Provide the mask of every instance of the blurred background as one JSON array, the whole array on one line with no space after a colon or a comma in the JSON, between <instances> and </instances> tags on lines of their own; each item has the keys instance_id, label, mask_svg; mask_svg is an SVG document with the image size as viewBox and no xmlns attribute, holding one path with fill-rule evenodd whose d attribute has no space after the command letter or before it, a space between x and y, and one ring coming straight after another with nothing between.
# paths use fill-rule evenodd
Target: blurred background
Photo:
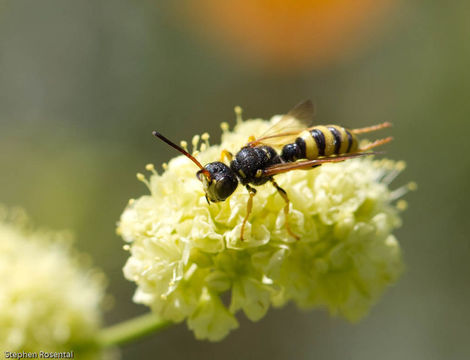
<instances>
[{"instance_id":1,"label":"blurred background","mask_svg":"<svg viewBox=\"0 0 470 360\"><path fill-rule=\"evenodd\" d=\"M122 241L115 233L115 225L129 198L147 194L147 189L134 176L150 161L158 166L177 154L152 138L151 131L157 129L174 140L191 139L192 135L208 131L216 143L220 137L219 122L235 123L233 106L242 105L245 118L266 117L285 112L302 99L313 98L317 107L317 122L357 127L391 120L395 141L386 148L388 158L406 160L408 168L393 186L415 180L420 189L406 196L410 208L403 214L404 224L396 233L402 247L408 271L385 295L367 318L355 325L328 316L324 311L301 312L293 306L271 311L263 320L254 324L241 317L241 326L221 343L197 342L183 323L122 349L123 359L145 358L240 359L467 359L470 355L470 286L470 247L467 227L470 166L468 135L470 131L470 73L470 26L468 1L425 1L365 0L299 1L261 0L177 2L149 0L4 1L0 1L0 203L23 206L38 225L58 229L71 229L76 235L76 247L91 254L95 264L103 269L110 279L109 292L115 296L115 307L105 315L108 325L148 311L145 307L131 303L134 285L122 277L121 269L127 257Z\"/></svg>"}]
</instances>

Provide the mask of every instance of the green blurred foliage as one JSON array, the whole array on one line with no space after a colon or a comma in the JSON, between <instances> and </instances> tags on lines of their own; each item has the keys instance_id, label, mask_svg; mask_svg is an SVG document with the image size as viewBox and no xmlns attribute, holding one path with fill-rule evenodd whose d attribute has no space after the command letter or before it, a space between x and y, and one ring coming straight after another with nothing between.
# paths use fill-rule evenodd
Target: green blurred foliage
<instances>
[{"instance_id":1,"label":"green blurred foliage","mask_svg":"<svg viewBox=\"0 0 470 360\"><path fill-rule=\"evenodd\" d=\"M124 280L120 271L126 259L121 240L115 233L115 225L129 198L148 192L134 177L150 161L158 166L176 153L153 139L150 131L157 129L174 140L188 139L207 130L217 142L221 120L234 124L233 105L242 105L245 117L266 117L283 112L302 99L313 98L317 105L317 122L357 127L391 120L395 141L386 148L388 158L407 160L408 168L395 185L415 180L420 189L406 197L410 205L404 216L404 226L396 233L404 251L408 271L396 286L389 290L367 319L355 326L330 318L322 312L303 313L292 307L272 311L265 320L254 324L242 319L241 328L220 344L197 342L182 324L123 351L125 360L145 356L238 359L242 358L415 359L462 359L470 354L468 335L470 291L468 285L470 246L465 223L470 199L466 186L470 173L469 145L470 85L469 6L465 0L446 3L435 1L402 3L390 18L379 41L339 64L323 70L296 72L290 76L252 69L213 51L210 46L177 24L177 18L167 15L166 7L155 1L110 0L69 2L56 0L34 1L19 0L2 2L0 18L0 203L23 206L37 223L52 228L66 228L75 231L78 249L91 253L95 263L107 273L116 303L107 320L111 324L147 310L130 302L135 286Z\"/></svg>"}]
</instances>

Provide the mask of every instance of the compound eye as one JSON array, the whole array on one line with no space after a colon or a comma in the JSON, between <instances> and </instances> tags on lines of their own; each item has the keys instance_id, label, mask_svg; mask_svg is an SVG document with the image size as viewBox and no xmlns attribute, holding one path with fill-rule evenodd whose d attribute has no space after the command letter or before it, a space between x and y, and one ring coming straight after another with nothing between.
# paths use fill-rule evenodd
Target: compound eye
<instances>
[{"instance_id":1,"label":"compound eye","mask_svg":"<svg viewBox=\"0 0 470 360\"><path fill-rule=\"evenodd\" d=\"M233 182L230 178L225 177L217 181L217 182L215 186L217 194L220 199L224 200L233 193L237 185L237 184Z\"/></svg>"}]
</instances>

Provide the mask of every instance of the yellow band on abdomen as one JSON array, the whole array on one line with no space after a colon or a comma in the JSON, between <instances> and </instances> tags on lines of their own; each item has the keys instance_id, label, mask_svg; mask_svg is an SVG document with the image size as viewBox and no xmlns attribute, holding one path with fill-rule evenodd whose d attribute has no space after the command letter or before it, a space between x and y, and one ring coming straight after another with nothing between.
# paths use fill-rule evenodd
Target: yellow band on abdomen
<instances>
[{"instance_id":1,"label":"yellow band on abdomen","mask_svg":"<svg viewBox=\"0 0 470 360\"><path fill-rule=\"evenodd\" d=\"M318 158L318 148L316 143L312 136L308 130L306 130L301 133L299 137L303 139L305 143L306 149L306 158L310 160L314 160L314 159Z\"/></svg>"},{"instance_id":2,"label":"yellow band on abdomen","mask_svg":"<svg viewBox=\"0 0 470 360\"><path fill-rule=\"evenodd\" d=\"M330 130L325 126L315 126L315 128L323 134L325 141L325 145L324 156L330 156L334 154L335 147L334 142L334 137Z\"/></svg>"}]
</instances>

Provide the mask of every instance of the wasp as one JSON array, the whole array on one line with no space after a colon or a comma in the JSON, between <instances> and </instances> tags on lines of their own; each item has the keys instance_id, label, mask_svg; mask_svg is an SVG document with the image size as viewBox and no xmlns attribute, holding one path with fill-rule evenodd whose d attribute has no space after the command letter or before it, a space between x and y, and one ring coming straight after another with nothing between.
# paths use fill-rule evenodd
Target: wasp
<instances>
[{"instance_id":1,"label":"wasp","mask_svg":"<svg viewBox=\"0 0 470 360\"><path fill-rule=\"evenodd\" d=\"M294 108L284 115L263 134L257 138L251 136L246 144L235 155L223 149L220 161L211 162L204 166L193 156L155 130L152 134L193 161L200 169L196 174L197 178L201 181L208 204L224 201L235 191L239 184L244 185L249 194L246 214L242 224L240 238L243 242L244 231L246 223L252 210L253 200L257 190L252 186L259 186L269 182L273 185L285 202L284 212L286 217L285 225L287 231L293 238L300 239L297 235L291 231L287 220L289 212L289 198L286 191L277 184L273 176L295 170L308 170L329 163L339 162L354 158L375 154L368 150L392 141L392 137L380 139L361 147L357 138L358 134L370 132L392 126L387 122L368 127L350 130L337 125L321 125L311 126L314 114L314 109L312 101L308 100L298 104ZM230 164L224 163L226 157Z\"/></svg>"}]
</instances>

